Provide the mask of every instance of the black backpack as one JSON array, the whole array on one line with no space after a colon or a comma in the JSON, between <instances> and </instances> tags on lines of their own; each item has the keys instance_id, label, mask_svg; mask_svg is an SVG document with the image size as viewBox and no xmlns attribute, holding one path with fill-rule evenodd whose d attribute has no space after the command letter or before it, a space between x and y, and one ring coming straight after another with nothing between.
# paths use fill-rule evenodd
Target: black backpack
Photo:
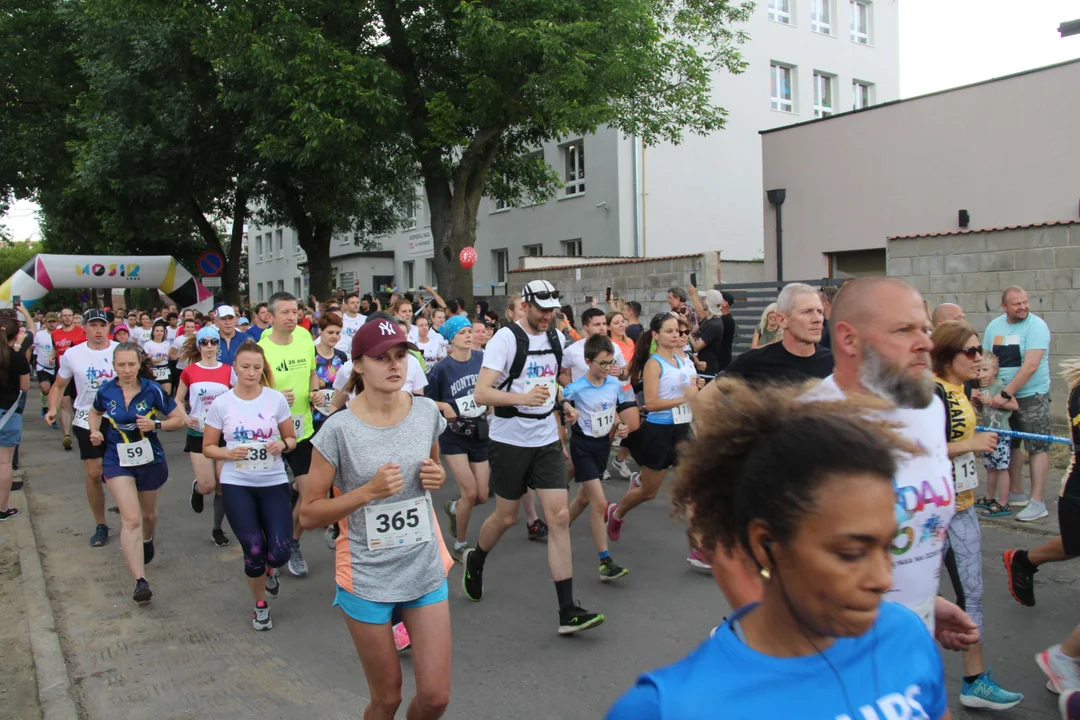
<instances>
[{"instance_id":1,"label":"black backpack","mask_svg":"<svg viewBox=\"0 0 1080 720\"><path fill-rule=\"evenodd\" d=\"M529 336L517 322L508 325L516 340L516 352L506 379L496 389L501 390L507 390L516 379L521 375L528 357L532 356L554 354L557 366L561 368L563 356L563 347L558 333L554 328L549 326L546 333L550 348L534 351L530 350L530 343ZM495 407L494 414L500 418L507 418L520 417L539 420L547 417L554 412L554 407L540 414L523 413L514 406Z\"/></svg>"}]
</instances>

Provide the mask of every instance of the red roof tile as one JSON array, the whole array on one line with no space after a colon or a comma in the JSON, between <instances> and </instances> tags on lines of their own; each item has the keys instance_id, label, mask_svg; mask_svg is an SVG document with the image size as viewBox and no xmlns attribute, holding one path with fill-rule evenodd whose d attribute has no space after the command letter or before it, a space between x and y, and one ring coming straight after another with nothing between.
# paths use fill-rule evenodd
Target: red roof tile
<instances>
[{"instance_id":1,"label":"red roof tile","mask_svg":"<svg viewBox=\"0 0 1080 720\"><path fill-rule=\"evenodd\" d=\"M894 236L887 238L888 240L899 239L910 239L949 236L976 233L982 233L1035 228L1062 225L1071 225L1080 224L1080 220L1074 220L1070 221L1054 221L989 228L973 229L961 229L945 232L937 232Z\"/></svg>"}]
</instances>

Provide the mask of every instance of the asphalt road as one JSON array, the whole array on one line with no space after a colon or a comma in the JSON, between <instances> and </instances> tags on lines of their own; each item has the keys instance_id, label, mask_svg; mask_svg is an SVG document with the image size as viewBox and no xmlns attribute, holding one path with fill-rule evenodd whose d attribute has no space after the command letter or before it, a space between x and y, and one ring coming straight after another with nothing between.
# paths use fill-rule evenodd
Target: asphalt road
<instances>
[{"instance_id":1,"label":"asphalt road","mask_svg":"<svg viewBox=\"0 0 1080 720\"><path fill-rule=\"evenodd\" d=\"M161 493L156 557L147 572L155 594L152 604L141 609L130 602L132 585L118 546L119 516L109 512L112 540L103 550L87 546L95 527L86 504L78 452L62 452L59 435L28 413L23 448L30 504L49 589L78 698L87 718L103 718L357 718L366 702L366 683L341 616L331 605L334 587L332 558L320 535L307 535L302 545L311 570L307 579L283 574L281 595L271 602L274 630L257 634L250 624L252 602L242 576L242 556L238 544L219 549L210 541L211 507L198 516L186 504L192 475L179 432L165 438L171 478ZM487 560L484 601L476 605L463 598L459 565L450 573L453 640L452 699L446 717L479 720L490 718L599 718L641 671L679 659L695 647L730 610L711 578L688 568L684 530L670 518L668 504L658 501L640 507L630 517L612 554L632 572L614 584L599 583L594 549L584 521L572 527L575 564L575 593L585 607L605 612L608 621L598 629L570 637L557 636L556 594L547 569L545 545L527 541L524 523L508 532ZM1038 545L1057 526L1052 518L1031 529L1010 521L983 525L987 661L1004 687L1026 693L1025 702L1000 718L1057 718L1056 701L1032 659L1035 653L1060 639L1080 618L1075 599L1080 563L1049 566L1038 574L1038 608L1025 610L1013 601L1005 588L1001 551L1007 547ZM945 653L954 718L979 717L958 705L960 656ZM413 690L409 653L402 655L406 703ZM608 498L618 498L626 483L608 482ZM436 507L453 494L452 480L436 497ZM474 529L491 509L491 503L474 514Z\"/></svg>"}]
</instances>

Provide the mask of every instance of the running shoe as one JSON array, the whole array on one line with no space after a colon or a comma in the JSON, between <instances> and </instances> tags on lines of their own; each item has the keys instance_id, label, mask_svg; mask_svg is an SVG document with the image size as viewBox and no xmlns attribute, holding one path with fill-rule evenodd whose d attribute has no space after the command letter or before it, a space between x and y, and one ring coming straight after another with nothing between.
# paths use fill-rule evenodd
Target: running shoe
<instances>
[{"instance_id":1,"label":"running shoe","mask_svg":"<svg viewBox=\"0 0 1080 720\"><path fill-rule=\"evenodd\" d=\"M267 568L265 590L272 597L277 597L280 589L280 584L279 580L280 572L279 568Z\"/></svg>"},{"instance_id":2,"label":"running shoe","mask_svg":"<svg viewBox=\"0 0 1080 720\"><path fill-rule=\"evenodd\" d=\"M542 519L538 518L535 522L527 526L528 534L528 539L532 541L544 541L547 539L549 530L545 522Z\"/></svg>"},{"instance_id":3,"label":"running shoe","mask_svg":"<svg viewBox=\"0 0 1080 720\"><path fill-rule=\"evenodd\" d=\"M401 652L407 649L411 646L411 641L407 630L404 623L398 623L393 626L393 635L396 651Z\"/></svg>"},{"instance_id":4,"label":"running shoe","mask_svg":"<svg viewBox=\"0 0 1080 720\"><path fill-rule=\"evenodd\" d=\"M1023 522L1032 522L1048 516L1048 512L1045 503L1042 501L1031 500L1025 508L1016 515L1016 520Z\"/></svg>"},{"instance_id":5,"label":"running shoe","mask_svg":"<svg viewBox=\"0 0 1080 720\"><path fill-rule=\"evenodd\" d=\"M288 562L288 567L291 574L298 577L305 577L308 573L308 567L301 551L299 541L293 540L291 544L292 548L290 558Z\"/></svg>"},{"instance_id":6,"label":"running shoe","mask_svg":"<svg viewBox=\"0 0 1080 720\"><path fill-rule=\"evenodd\" d=\"M253 612L253 626L256 631L265 631L269 630L273 627L268 604L264 600L257 603Z\"/></svg>"},{"instance_id":7,"label":"running shoe","mask_svg":"<svg viewBox=\"0 0 1080 720\"><path fill-rule=\"evenodd\" d=\"M1018 493L1010 493L1009 500L1009 504L1016 507L1023 507L1029 504L1029 500L1026 494L1022 492Z\"/></svg>"},{"instance_id":8,"label":"running shoe","mask_svg":"<svg viewBox=\"0 0 1080 720\"><path fill-rule=\"evenodd\" d=\"M94 534L90 540L90 547L102 547L108 542L109 529L106 524L98 524Z\"/></svg>"},{"instance_id":9,"label":"running shoe","mask_svg":"<svg viewBox=\"0 0 1080 720\"><path fill-rule=\"evenodd\" d=\"M452 557L456 562L461 563L463 562L463 556L468 547L467 543L459 547L456 542L449 545L449 551Z\"/></svg>"},{"instance_id":10,"label":"running shoe","mask_svg":"<svg viewBox=\"0 0 1080 720\"><path fill-rule=\"evenodd\" d=\"M62 441L62 445L65 451L72 451L72 441L70 435L65 435Z\"/></svg>"},{"instance_id":11,"label":"running shoe","mask_svg":"<svg viewBox=\"0 0 1080 720\"><path fill-rule=\"evenodd\" d=\"M636 472L630 475L629 484L631 489L636 488L641 486L640 473Z\"/></svg>"},{"instance_id":12,"label":"running shoe","mask_svg":"<svg viewBox=\"0 0 1080 720\"><path fill-rule=\"evenodd\" d=\"M620 566L609 557L601 561L599 572L601 582L610 582L623 577L629 573L629 570Z\"/></svg>"},{"instance_id":13,"label":"running shoe","mask_svg":"<svg viewBox=\"0 0 1080 720\"><path fill-rule=\"evenodd\" d=\"M483 570L471 567L470 560L474 552L474 548L466 548L463 553L462 558L462 563L464 568L462 584L466 597L472 601L477 602L481 601L483 594Z\"/></svg>"},{"instance_id":14,"label":"running shoe","mask_svg":"<svg viewBox=\"0 0 1080 720\"><path fill-rule=\"evenodd\" d=\"M190 501L190 506L195 513L202 513L204 508L204 497L198 490L198 481L193 479Z\"/></svg>"},{"instance_id":15,"label":"running shoe","mask_svg":"<svg viewBox=\"0 0 1080 720\"><path fill-rule=\"evenodd\" d=\"M624 520L618 518L615 510L613 509L608 512L607 525L607 534L610 540L617 543L620 540L621 530Z\"/></svg>"},{"instance_id":16,"label":"running shoe","mask_svg":"<svg viewBox=\"0 0 1080 720\"><path fill-rule=\"evenodd\" d=\"M615 447L621 447L622 438L621 438L617 436L612 440L611 446L614 448Z\"/></svg>"},{"instance_id":17,"label":"running shoe","mask_svg":"<svg viewBox=\"0 0 1080 720\"><path fill-rule=\"evenodd\" d=\"M612 461L611 465L620 476L625 478L631 476L631 471L625 460L623 461L616 459Z\"/></svg>"},{"instance_id":18,"label":"running shoe","mask_svg":"<svg viewBox=\"0 0 1080 720\"><path fill-rule=\"evenodd\" d=\"M231 543L228 537L220 528L212 530L212 538L215 544L220 547L228 546Z\"/></svg>"},{"instance_id":19,"label":"running shoe","mask_svg":"<svg viewBox=\"0 0 1080 720\"><path fill-rule=\"evenodd\" d=\"M1061 695L1059 702L1059 710L1063 720L1080 720L1080 691L1075 690L1071 690Z\"/></svg>"},{"instance_id":20,"label":"running shoe","mask_svg":"<svg viewBox=\"0 0 1080 720\"><path fill-rule=\"evenodd\" d=\"M0 522L19 515L19 510L13 507L9 507L4 510L0 512Z\"/></svg>"},{"instance_id":21,"label":"running shoe","mask_svg":"<svg viewBox=\"0 0 1080 720\"><path fill-rule=\"evenodd\" d=\"M976 499L974 503L974 507L981 509L989 509L992 499L984 496Z\"/></svg>"},{"instance_id":22,"label":"running shoe","mask_svg":"<svg viewBox=\"0 0 1080 720\"><path fill-rule=\"evenodd\" d=\"M1033 566L1027 558L1025 552L1022 556L1018 550L1006 550L1003 555L1003 559L1006 570L1010 593L1018 603L1026 607L1034 607L1036 603L1034 592L1034 575L1039 569Z\"/></svg>"},{"instance_id":23,"label":"running shoe","mask_svg":"<svg viewBox=\"0 0 1080 720\"><path fill-rule=\"evenodd\" d=\"M604 520L606 524L609 519L614 512L617 507L617 503L609 502L605 510Z\"/></svg>"},{"instance_id":24,"label":"running shoe","mask_svg":"<svg viewBox=\"0 0 1080 720\"><path fill-rule=\"evenodd\" d=\"M1064 693L1071 690L1080 690L1080 664L1075 660L1061 653L1060 645L1054 645L1036 655L1036 662L1049 679L1051 684L1060 692Z\"/></svg>"},{"instance_id":25,"label":"running shoe","mask_svg":"<svg viewBox=\"0 0 1080 720\"><path fill-rule=\"evenodd\" d=\"M24 481L13 481L10 488L10 492L14 492L22 490L24 486Z\"/></svg>"},{"instance_id":26,"label":"running shoe","mask_svg":"<svg viewBox=\"0 0 1080 720\"><path fill-rule=\"evenodd\" d=\"M449 500L445 500L443 506L449 520L449 532L452 538L457 538L457 523L456 514L454 506L455 501Z\"/></svg>"},{"instance_id":27,"label":"running shoe","mask_svg":"<svg viewBox=\"0 0 1080 720\"><path fill-rule=\"evenodd\" d=\"M324 533L324 540L327 546L331 550L336 550L336 542L338 535L337 525L335 524L327 527Z\"/></svg>"},{"instance_id":28,"label":"running shoe","mask_svg":"<svg viewBox=\"0 0 1080 720\"><path fill-rule=\"evenodd\" d=\"M563 635L576 633L599 626L606 620L602 613L592 613L575 604L560 609L558 633Z\"/></svg>"},{"instance_id":29,"label":"running shoe","mask_svg":"<svg viewBox=\"0 0 1080 720\"><path fill-rule=\"evenodd\" d=\"M133 598L134 602L141 605L149 602L153 595L148 583L144 578L139 578L136 582Z\"/></svg>"},{"instance_id":30,"label":"running shoe","mask_svg":"<svg viewBox=\"0 0 1080 720\"><path fill-rule=\"evenodd\" d=\"M143 542L144 565L148 564L155 558L155 548L153 539Z\"/></svg>"},{"instance_id":31,"label":"running shoe","mask_svg":"<svg viewBox=\"0 0 1080 720\"><path fill-rule=\"evenodd\" d=\"M997 682L992 679L990 668L983 673L977 676L974 682L963 681L960 697L961 704L967 707L995 710L1004 710L1012 708L1023 700L1023 694L1007 691L1000 687Z\"/></svg>"},{"instance_id":32,"label":"running shoe","mask_svg":"<svg viewBox=\"0 0 1080 720\"><path fill-rule=\"evenodd\" d=\"M711 571L711 567L708 563L706 558L702 552L698 549L694 548L691 551L687 559L687 561L693 568L707 571Z\"/></svg>"}]
</instances>

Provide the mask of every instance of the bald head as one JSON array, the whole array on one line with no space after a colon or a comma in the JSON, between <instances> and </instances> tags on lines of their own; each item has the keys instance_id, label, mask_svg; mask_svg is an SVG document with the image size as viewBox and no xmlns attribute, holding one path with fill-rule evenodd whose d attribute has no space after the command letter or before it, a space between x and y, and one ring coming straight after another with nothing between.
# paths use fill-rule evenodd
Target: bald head
<instances>
[{"instance_id":1,"label":"bald head","mask_svg":"<svg viewBox=\"0 0 1080 720\"><path fill-rule=\"evenodd\" d=\"M959 305L952 303L942 303L934 309L931 317L932 323L935 327L945 322L956 321L966 321L966 315L964 311Z\"/></svg>"},{"instance_id":2,"label":"bald head","mask_svg":"<svg viewBox=\"0 0 1080 720\"><path fill-rule=\"evenodd\" d=\"M883 304L883 300L890 296L894 297L898 294L919 294L909 283L897 278L875 276L854 279L845 283L833 301L830 320L833 324L848 323L855 327L860 327L880 316L886 308Z\"/></svg>"}]
</instances>

